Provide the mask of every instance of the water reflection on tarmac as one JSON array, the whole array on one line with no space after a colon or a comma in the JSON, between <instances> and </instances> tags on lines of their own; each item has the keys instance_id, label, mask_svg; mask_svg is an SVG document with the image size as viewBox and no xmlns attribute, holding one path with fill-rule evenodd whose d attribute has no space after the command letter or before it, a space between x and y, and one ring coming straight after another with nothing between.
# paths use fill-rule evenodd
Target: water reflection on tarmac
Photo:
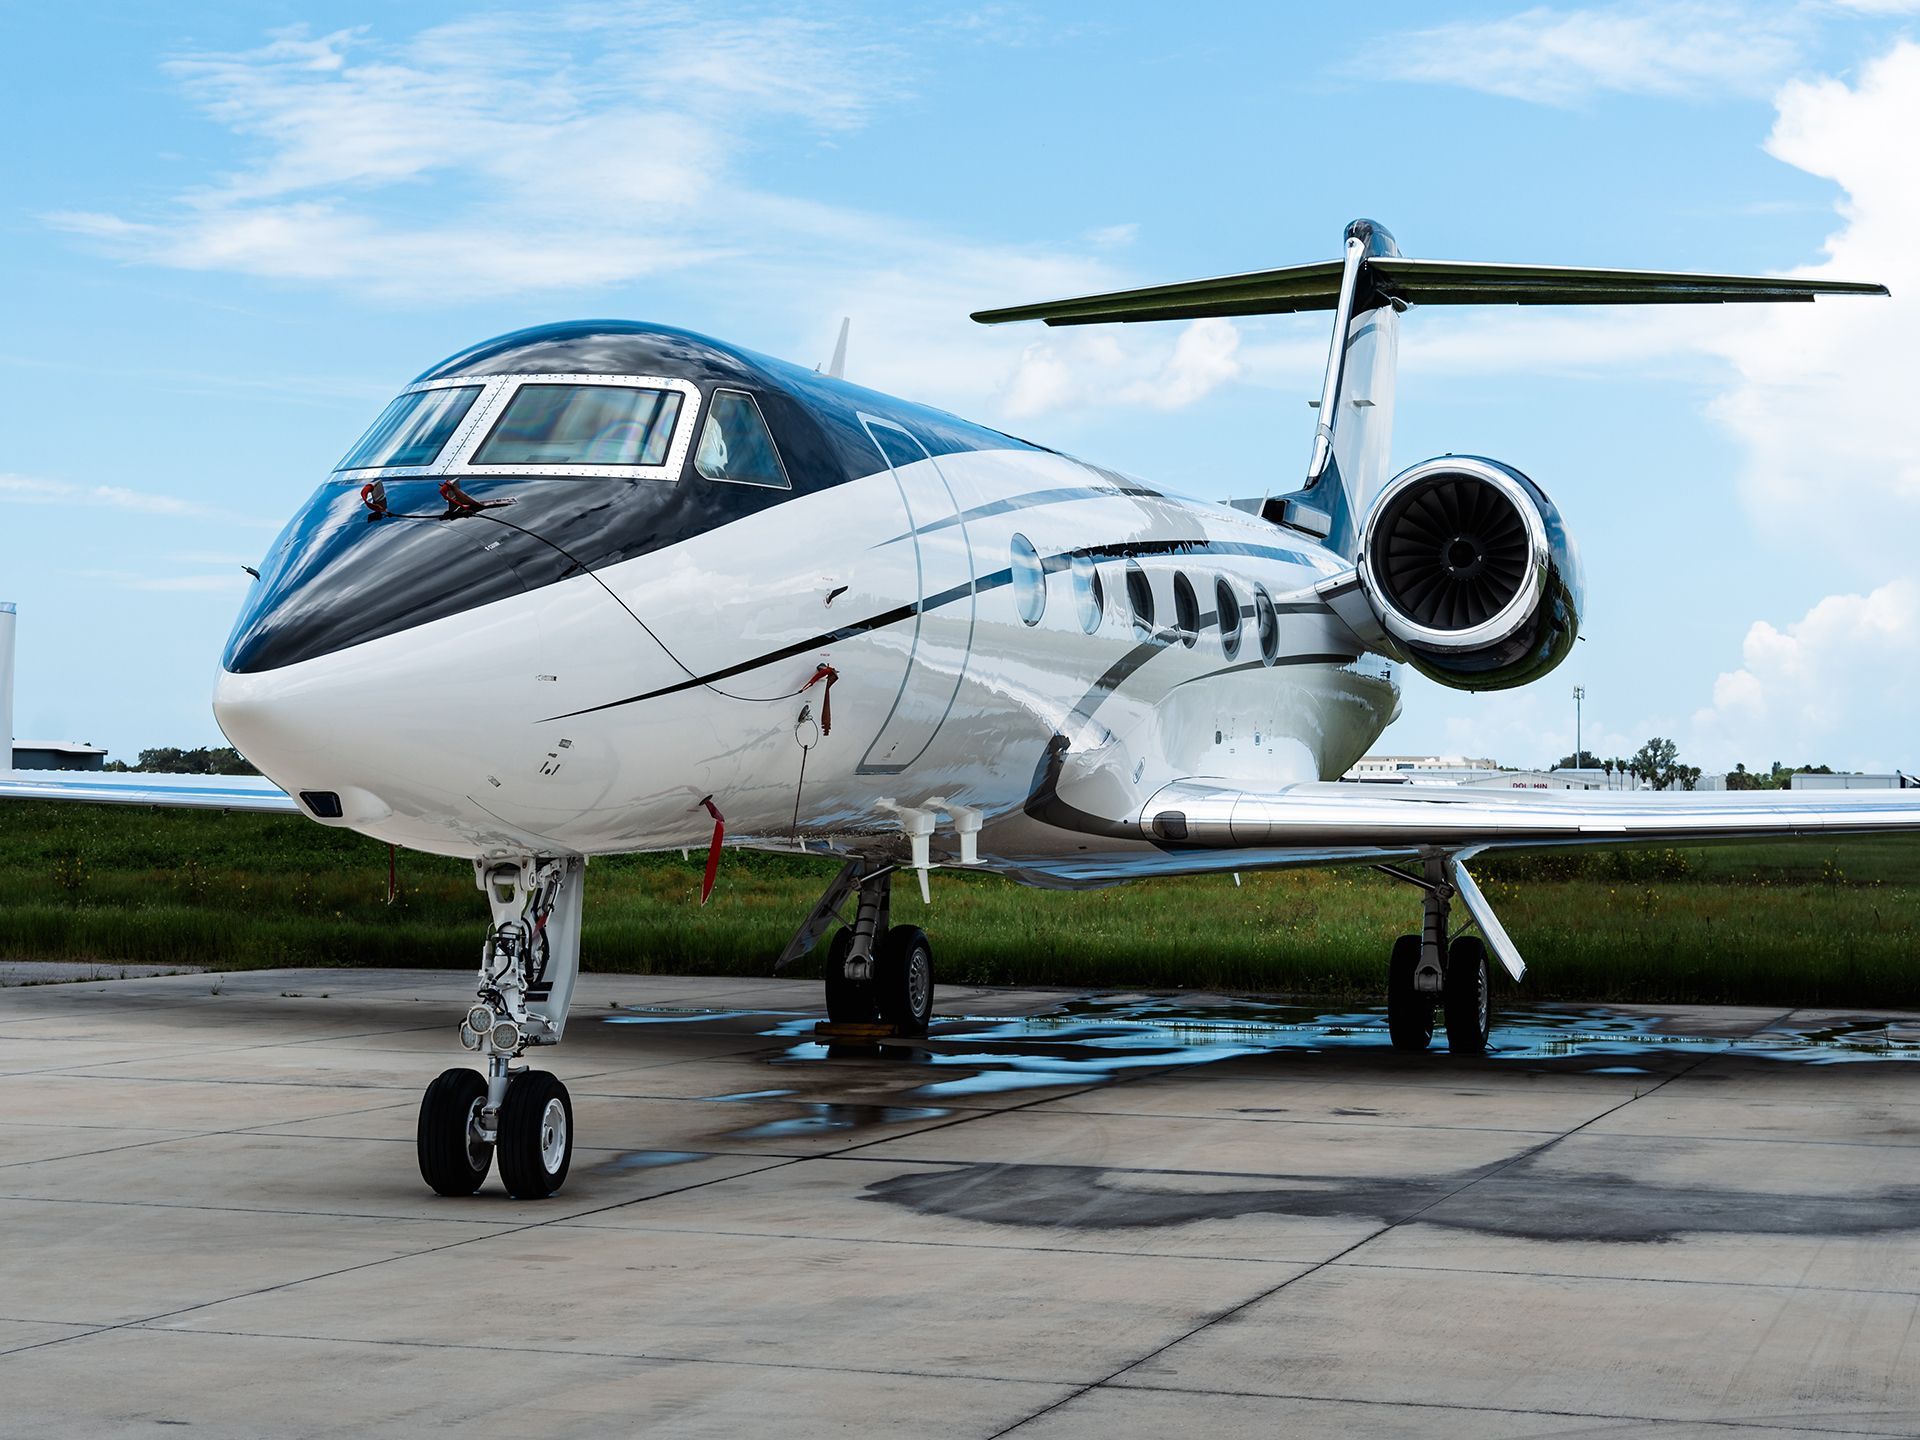
<instances>
[{"instance_id":1,"label":"water reflection on tarmac","mask_svg":"<svg viewBox=\"0 0 1920 1440\"><path fill-rule=\"evenodd\" d=\"M909 1100L939 1101L1040 1087L1097 1083L1130 1070L1201 1066L1246 1056L1391 1049L1384 1013L1376 1009L1341 1009L1253 1000L1200 1001L1173 994L1069 999L1050 1009L1026 1016L937 1016L927 1038L861 1042L818 1037L818 1013L764 1013L767 1037L793 1040L783 1059L795 1063L879 1055L891 1061L926 1065L943 1074L906 1093ZM1655 1057L1733 1055L1758 1061L1805 1065L1920 1060L1920 1031L1870 1017L1782 1019L1758 1031L1730 1034L1689 1026L1670 1009L1655 1015L1599 1006L1548 1005L1512 1009L1498 1015L1489 1052L1474 1063L1501 1066L1563 1062L1586 1073L1645 1074ZM753 1018L757 1012L737 1010L651 1010L606 1016L614 1024L708 1023ZM845 1118L823 1114L784 1121L809 1132L846 1127ZM771 1099L765 1091L711 1098Z\"/></svg>"}]
</instances>

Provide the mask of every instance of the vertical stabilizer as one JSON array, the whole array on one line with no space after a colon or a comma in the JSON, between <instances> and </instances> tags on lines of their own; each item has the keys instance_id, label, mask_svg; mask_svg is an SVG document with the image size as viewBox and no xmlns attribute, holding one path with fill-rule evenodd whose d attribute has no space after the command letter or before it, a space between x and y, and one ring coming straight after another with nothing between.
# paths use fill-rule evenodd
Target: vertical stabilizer
<instances>
[{"instance_id":1,"label":"vertical stabilizer","mask_svg":"<svg viewBox=\"0 0 1920 1440\"><path fill-rule=\"evenodd\" d=\"M1350 560L1357 554L1358 530L1368 504L1388 478L1400 305L1382 294L1369 275L1370 260L1399 255L1392 235L1374 222L1358 219L1347 226L1340 287L1317 414L1313 448L1304 484L1297 490L1270 498L1261 510L1266 519L1322 537L1331 548Z\"/></svg>"}]
</instances>

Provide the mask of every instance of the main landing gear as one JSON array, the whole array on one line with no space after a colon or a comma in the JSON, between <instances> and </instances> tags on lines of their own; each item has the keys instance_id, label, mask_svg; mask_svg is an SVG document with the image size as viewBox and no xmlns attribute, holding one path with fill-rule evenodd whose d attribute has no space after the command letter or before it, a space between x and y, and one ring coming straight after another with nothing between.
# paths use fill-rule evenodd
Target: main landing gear
<instances>
[{"instance_id":1,"label":"main landing gear","mask_svg":"<svg viewBox=\"0 0 1920 1440\"><path fill-rule=\"evenodd\" d=\"M425 1091L417 1123L417 1156L426 1184L443 1196L471 1195L480 1188L495 1161L508 1194L520 1199L540 1199L557 1192L569 1171L573 1142L573 1115L568 1090L556 1076L516 1063L529 1047L559 1043L578 969L583 858L536 859L532 857L503 862L475 861L476 880L491 905L492 923L482 955L477 994L460 1027L461 1044L485 1057L486 1075L461 1066L444 1071Z\"/></svg>"},{"instance_id":2,"label":"main landing gear","mask_svg":"<svg viewBox=\"0 0 1920 1440\"><path fill-rule=\"evenodd\" d=\"M1435 1028L1436 1012L1443 1018L1449 1050L1457 1054L1481 1054L1487 1049L1491 1029L1490 970L1487 946L1479 936L1462 934L1448 939L1450 904L1455 892L1444 856L1430 856L1424 860L1424 879L1417 879L1403 871L1389 868L1387 872L1420 886L1425 893L1423 933L1400 936L1393 945L1388 972L1387 1004L1390 1039L1396 1049L1419 1051L1428 1048Z\"/></svg>"},{"instance_id":3,"label":"main landing gear","mask_svg":"<svg viewBox=\"0 0 1920 1440\"><path fill-rule=\"evenodd\" d=\"M901 1036L925 1035L933 1012L934 978L931 944L922 928L890 924L891 867L873 868L858 860L848 861L775 965L776 972L811 949L830 926L842 919L842 908L850 895L855 901L854 920L834 932L823 969L828 1020L835 1025L885 1025Z\"/></svg>"}]
</instances>

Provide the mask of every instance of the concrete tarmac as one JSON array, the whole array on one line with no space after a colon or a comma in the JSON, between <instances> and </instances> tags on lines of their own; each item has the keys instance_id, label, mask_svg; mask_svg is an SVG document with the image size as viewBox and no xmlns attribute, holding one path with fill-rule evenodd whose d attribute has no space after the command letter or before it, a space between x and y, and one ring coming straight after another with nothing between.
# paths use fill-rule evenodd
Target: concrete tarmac
<instances>
[{"instance_id":1,"label":"concrete tarmac","mask_svg":"<svg viewBox=\"0 0 1920 1440\"><path fill-rule=\"evenodd\" d=\"M1920 1434L1920 1018L1710 1008L1532 1010L1507 1019L1486 1059L1393 1053L1378 1013L1336 1014L1229 999L943 988L928 1041L849 1051L817 1042L818 982L597 976L583 978L565 1045L537 1057L570 1085L579 1137L567 1186L548 1202L434 1197L417 1177L413 1126L422 1087L453 1063L466 976L399 971L279 971L146 977L0 990L0 1435L403 1435L452 1424L473 1435L1102 1437L1130 1435L1776 1437Z\"/></svg>"}]
</instances>

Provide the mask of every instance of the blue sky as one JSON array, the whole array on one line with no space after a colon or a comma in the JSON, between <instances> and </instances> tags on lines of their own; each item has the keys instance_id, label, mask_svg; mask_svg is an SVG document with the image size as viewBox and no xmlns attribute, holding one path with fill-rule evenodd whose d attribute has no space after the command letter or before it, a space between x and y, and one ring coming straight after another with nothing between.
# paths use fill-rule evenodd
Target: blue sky
<instances>
[{"instance_id":1,"label":"blue sky","mask_svg":"<svg viewBox=\"0 0 1920 1440\"><path fill-rule=\"evenodd\" d=\"M1707 766L1813 759L1850 767L1920 766L1911 720L1920 697L1920 427L1911 416L1920 178L1908 148L1920 128L1920 23L1902 2L1533 7L1183 5L979 6L100 4L0 8L0 119L14 138L0 164L0 597L21 605L18 730L113 747L216 742L206 700L242 572L400 383L472 340L547 319L610 314L682 324L806 362L825 356L841 314L853 316L850 376L1204 496L1292 486L1308 458L1325 320L1309 317L1075 333L971 326L974 307L1333 256L1349 217L1381 219L1411 255L1762 272L1804 269L1890 283L1896 299L1748 311L1415 311L1404 328L1396 465L1452 449L1494 454L1534 474L1570 517L1588 568L1587 640L1554 677L1525 691L1469 698L1412 679L1405 713L1381 748L1548 761L1572 747L1571 685L1586 685L1589 748L1626 751L1659 732Z\"/></svg>"}]
</instances>

